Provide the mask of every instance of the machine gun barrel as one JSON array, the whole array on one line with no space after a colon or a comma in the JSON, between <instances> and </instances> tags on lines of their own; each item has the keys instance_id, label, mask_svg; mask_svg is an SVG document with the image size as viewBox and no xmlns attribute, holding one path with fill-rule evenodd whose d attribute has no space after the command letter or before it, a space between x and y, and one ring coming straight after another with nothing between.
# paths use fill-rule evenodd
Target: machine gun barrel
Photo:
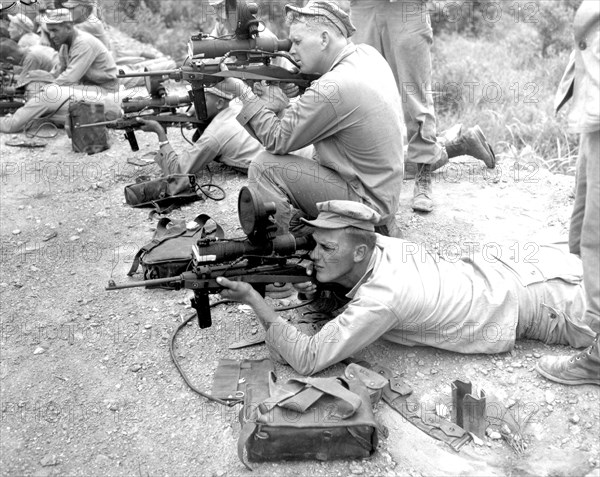
<instances>
[{"instance_id":1,"label":"machine gun barrel","mask_svg":"<svg viewBox=\"0 0 600 477\"><path fill-rule=\"evenodd\" d=\"M196 310L199 327L203 329L212 326L212 320L208 294L220 291L222 288L217 281L217 277L224 277L233 280L239 280L249 283L264 296L265 286L270 283L302 283L310 280L306 273L306 269L298 263L291 263L282 257L264 257L268 264L260 265L252 265L250 259L234 264L213 266L203 265L194 266L194 271L183 272L180 276L146 280L117 286L112 279L106 288L107 291L138 287L153 287L170 284L177 284L176 289L182 288L194 290L194 297L191 301L192 307Z\"/></svg>"},{"instance_id":2,"label":"machine gun barrel","mask_svg":"<svg viewBox=\"0 0 600 477\"><path fill-rule=\"evenodd\" d=\"M167 77L170 79L181 80L182 76L181 69L176 69L172 70L162 70L148 71L117 74L117 78L145 77L159 76L163 77Z\"/></svg>"},{"instance_id":3,"label":"machine gun barrel","mask_svg":"<svg viewBox=\"0 0 600 477\"><path fill-rule=\"evenodd\" d=\"M167 95L160 98L126 98L122 101L121 106L124 113L127 114L149 109L157 110L178 108L180 107L191 106L192 102L191 98L187 95Z\"/></svg>"}]
</instances>

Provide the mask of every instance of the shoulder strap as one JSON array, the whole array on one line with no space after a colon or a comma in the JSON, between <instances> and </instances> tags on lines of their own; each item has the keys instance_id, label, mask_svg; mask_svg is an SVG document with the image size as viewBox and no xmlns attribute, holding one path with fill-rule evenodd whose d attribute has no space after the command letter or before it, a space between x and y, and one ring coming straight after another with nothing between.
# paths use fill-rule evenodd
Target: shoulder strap
<instances>
[{"instance_id":1,"label":"shoulder strap","mask_svg":"<svg viewBox=\"0 0 600 477\"><path fill-rule=\"evenodd\" d=\"M141 256L145 253L150 251L163 242L172 238L180 236L186 232L186 227L182 225L181 229L176 232L171 229L173 228L167 228L167 225L172 222L171 219L165 217L159 220L154 237L149 243L140 248L134 257L132 265L126 275L131 276L136 272L139 267Z\"/></svg>"},{"instance_id":2,"label":"shoulder strap","mask_svg":"<svg viewBox=\"0 0 600 477\"><path fill-rule=\"evenodd\" d=\"M202 229L204 229L207 222L212 219L209 215L203 213L198 215L194 220ZM215 238L223 239L225 236L224 230L222 228L217 222L213 220L216 226L215 233ZM203 230L201 234L201 237L205 237L205 231Z\"/></svg>"},{"instance_id":3,"label":"shoulder strap","mask_svg":"<svg viewBox=\"0 0 600 477\"><path fill-rule=\"evenodd\" d=\"M337 404L333 416L341 419L345 419L355 414L362 403L360 396L343 386L339 378L301 378L291 379L282 385L276 384L274 373L270 374L270 398L258 406L263 414L277 406L298 412L303 413L320 398L326 394L336 398Z\"/></svg>"},{"instance_id":4,"label":"shoulder strap","mask_svg":"<svg viewBox=\"0 0 600 477\"><path fill-rule=\"evenodd\" d=\"M160 244L167 240L183 235L189 231L187 229L183 223L181 227L176 233L172 228L167 228L168 224L172 222L170 218L164 217L158 221L155 234L152 241L142 247L136 254L131 267L126 275L131 276L138 270L140 264L141 256L145 253L150 251ZM193 220L199 225L199 229L194 229L194 234L200 232L200 237L205 237L206 235L204 228L206 224L209 220L213 220L216 226L215 233L215 237L221 239L225 237L224 229L207 214L200 214Z\"/></svg>"}]
</instances>

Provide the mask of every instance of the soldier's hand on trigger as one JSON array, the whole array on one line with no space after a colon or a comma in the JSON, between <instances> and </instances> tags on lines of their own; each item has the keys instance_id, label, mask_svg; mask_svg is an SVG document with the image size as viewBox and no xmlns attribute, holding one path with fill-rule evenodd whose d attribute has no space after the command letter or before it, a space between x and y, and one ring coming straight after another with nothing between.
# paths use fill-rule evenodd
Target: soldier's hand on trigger
<instances>
[{"instance_id":1,"label":"soldier's hand on trigger","mask_svg":"<svg viewBox=\"0 0 600 477\"><path fill-rule=\"evenodd\" d=\"M136 117L137 121L143 125L140 128L140 129L147 132L155 132L157 135L165 132L161 124L154 120L147 120L140 117Z\"/></svg>"},{"instance_id":2,"label":"soldier's hand on trigger","mask_svg":"<svg viewBox=\"0 0 600 477\"><path fill-rule=\"evenodd\" d=\"M254 93L266 103L266 108L276 113L278 113L284 109L289 105L289 98L280 87L279 85L269 84L264 79L263 81L254 83L253 89Z\"/></svg>"},{"instance_id":3,"label":"soldier's hand on trigger","mask_svg":"<svg viewBox=\"0 0 600 477\"><path fill-rule=\"evenodd\" d=\"M236 98L243 95L245 91L252 90L245 82L240 79L231 77L228 77L223 80L223 83L227 90L232 92ZM220 64L220 71L227 71L229 70L224 62Z\"/></svg>"},{"instance_id":4,"label":"soldier's hand on trigger","mask_svg":"<svg viewBox=\"0 0 600 477\"><path fill-rule=\"evenodd\" d=\"M311 280L306 282L298 283L294 283L293 286L298 292L303 294L309 298L317 292L317 284ZM313 262L308 260L303 262L299 265L306 267L306 273L308 277L312 277L313 273Z\"/></svg>"},{"instance_id":5,"label":"soldier's hand on trigger","mask_svg":"<svg viewBox=\"0 0 600 477\"><path fill-rule=\"evenodd\" d=\"M298 86L292 83L280 83L280 87L284 93L288 98L293 98L299 95L299 91L300 91Z\"/></svg>"},{"instance_id":6,"label":"soldier's hand on trigger","mask_svg":"<svg viewBox=\"0 0 600 477\"><path fill-rule=\"evenodd\" d=\"M240 281L233 281L223 277L217 277L216 282L224 288L220 293L222 298L231 300L246 304L250 304L253 293L257 293L253 287L248 283Z\"/></svg>"}]
</instances>

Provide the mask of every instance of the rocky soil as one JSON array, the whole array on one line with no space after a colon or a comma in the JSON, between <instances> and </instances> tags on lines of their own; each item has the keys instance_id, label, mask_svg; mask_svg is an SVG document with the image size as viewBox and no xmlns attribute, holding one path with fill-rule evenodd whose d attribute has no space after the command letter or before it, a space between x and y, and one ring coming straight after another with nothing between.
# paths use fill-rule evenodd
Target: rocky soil
<instances>
[{"instance_id":1,"label":"rocky soil","mask_svg":"<svg viewBox=\"0 0 600 477\"><path fill-rule=\"evenodd\" d=\"M140 175L158 175L152 159L156 144L154 136L138 133L141 150L134 154L119 133L112 132L112 148L91 156L74 153L63 130L55 138L41 139L47 146L34 149L7 146L10 140L28 140L22 135L1 135L1 228L2 248L0 290L2 307L0 375L1 397L1 473L10 476L91 475L194 475L221 476L249 474L237 459L238 407L226 408L208 402L187 389L170 360L167 344L171 331L191 312L186 291L131 289L113 293L103 290L110 278L123 284L135 252L151 238L157 219L148 219L148 211L124 206L123 187ZM534 370L535 360L545 353L572 353L568 348L525 340L509 354L466 356L425 348L409 348L378 341L359 357L388 365L414 387L414 399L428 412L445 414L450 404L450 383L456 379L469 380L521 416L536 411L523 431L524 453L518 454L497 432L456 452L418 431L382 403L376 405L376 415L389 434L381 438L378 451L370 460L256 464L256 475L587 475L599 475L600 388L593 386L566 387L543 380ZM413 181L405 181L398 218L407 238L424 242L444 253L508 242L525 254L531 245L565 236L572 199L573 177L551 174L538 166L503 158L495 171L486 171L466 157L437 174L435 184L436 212L425 216L409 210ZM194 324L182 330L176 353L195 385L208 390L219 358L254 359L268 356L264 345L236 350L227 349L230 343L257 333L257 322L247 310L233 303L215 308L212 328L201 330ZM205 211L223 225L228 236L241 235L236 213L237 193L247 178L214 164L212 180L226 189L226 200L197 202L171 213L172 218L192 218ZM169 135L177 148L189 147L174 129ZM277 366L277 375L284 379L295 374L288 367ZM321 374L337 375L344 369L337 365ZM133 158L149 165L136 167L127 162Z\"/></svg>"}]
</instances>

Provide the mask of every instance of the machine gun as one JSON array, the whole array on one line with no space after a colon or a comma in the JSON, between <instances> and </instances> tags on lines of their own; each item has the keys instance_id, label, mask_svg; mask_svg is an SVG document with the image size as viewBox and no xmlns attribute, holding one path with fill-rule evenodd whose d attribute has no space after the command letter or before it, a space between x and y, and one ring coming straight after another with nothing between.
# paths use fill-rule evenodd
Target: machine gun
<instances>
[{"instance_id":1,"label":"machine gun","mask_svg":"<svg viewBox=\"0 0 600 477\"><path fill-rule=\"evenodd\" d=\"M299 69L298 65L288 53L292 44L290 40L280 40L276 38L260 37L258 25L259 21L255 16L258 10L256 4L237 1L237 27L233 38L215 39L201 33L191 37L188 46L188 59L189 63L177 69L169 70L123 74L118 75L119 78L136 77L142 76L164 80L185 81L191 85L190 96L194 104L197 117L202 120L207 119L206 102L204 92L205 87L212 86L229 76L250 82L261 81L292 83L302 88L307 87L320 76L292 72L285 68L272 64L273 59L283 57ZM221 64L227 65L227 71L221 71Z\"/></svg>"},{"instance_id":2,"label":"machine gun","mask_svg":"<svg viewBox=\"0 0 600 477\"><path fill-rule=\"evenodd\" d=\"M25 104L24 90L22 88L18 88L11 86L6 87L2 86L0 89L0 116L3 116L7 114L13 113Z\"/></svg>"},{"instance_id":3,"label":"machine gun","mask_svg":"<svg viewBox=\"0 0 600 477\"><path fill-rule=\"evenodd\" d=\"M25 104L25 93L24 88L16 87L15 84L16 82L12 64L8 63L0 63L0 70L1 74L0 83L0 117L10 113L13 113Z\"/></svg>"},{"instance_id":4,"label":"machine gun","mask_svg":"<svg viewBox=\"0 0 600 477\"><path fill-rule=\"evenodd\" d=\"M207 238L199 240L192 248L192 270L173 277L146 280L129 284L117 285L111 279L106 290L115 290L136 287L149 287L169 284L174 285L176 289L184 288L193 290L195 296L191 301L192 307L196 310L199 328L206 328L212 325L209 300L209 293L217 293L223 289L215 280L219 277L248 282L264 297L266 285L274 283L302 283L310 280L302 263L306 260L306 256L297 254L297 250L309 250L313 248L312 237L295 238L292 234L275 235L276 227L273 220L276 205L272 202L261 203L250 189L243 187L240 192L238 200L238 213L241 226L247 237L234 239L221 239Z\"/></svg>"},{"instance_id":5,"label":"machine gun","mask_svg":"<svg viewBox=\"0 0 600 477\"><path fill-rule=\"evenodd\" d=\"M159 98L152 98L134 99L126 98L121 104L123 112L125 113L123 117L112 121L104 121L86 124L74 124L73 128L87 128L101 126L113 129L120 129L125 131L124 137L128 140L132 151L138 151L139 147L135 134L135 130L141 128L143 124L136 119L140 117L144 119L160 122L163 127L171 127L175 126L191 128L195 127L198 128L206 126L206 122L198 119L194 114L186 112L182 113L177 111L178 108L187 106L191 108L191 102L188 96L167 95Z\"/></svg>"}]
</instances>

